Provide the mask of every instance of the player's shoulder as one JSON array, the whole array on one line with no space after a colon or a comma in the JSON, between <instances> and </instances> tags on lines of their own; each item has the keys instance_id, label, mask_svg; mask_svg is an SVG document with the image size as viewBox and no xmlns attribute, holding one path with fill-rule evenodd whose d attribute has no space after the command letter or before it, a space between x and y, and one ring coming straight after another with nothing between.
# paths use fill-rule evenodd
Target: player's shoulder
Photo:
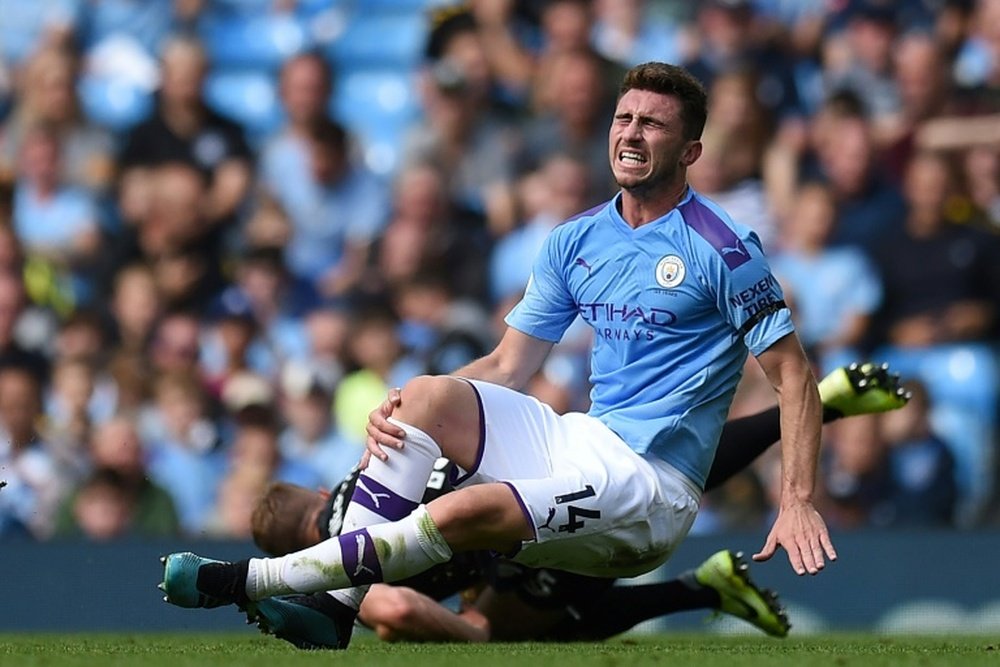
<instances>
[{"instance_id":1,"label":"player's shoulder","mask_svg":"<svg viewBox=\"0 0 1000 667\"><path fill-rule=\"evenodd\" d=\"M763 254L759 238L753 230L747 226L734 221L726 211L714 201L692 189L689 195L678 207L685 228L692 241L692 245L701 250L705 256L722 261L730 270L734 270L754 257Z\"/></svg>"},{"instance_id":2,"label":"player's shoulder","mask_svg":"<svg viewBox=\"0 0 1000 667\"><path fill-rule=\"evenodd\" d=\"M600 224L604 220L608 217L608 208L614 200L609 200L576 214L571 216L553 230L553 234L563 238L572 238L584 234L589 230Z\"/></svg>"}]
</instances>

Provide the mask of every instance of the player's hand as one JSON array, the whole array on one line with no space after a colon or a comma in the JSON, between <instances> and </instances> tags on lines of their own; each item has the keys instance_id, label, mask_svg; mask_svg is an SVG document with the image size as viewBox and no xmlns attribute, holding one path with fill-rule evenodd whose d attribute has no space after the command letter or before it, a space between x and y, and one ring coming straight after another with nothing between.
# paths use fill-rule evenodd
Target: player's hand
<instances>
[{"instance_id":1,"label":"player's hand","mask_svg":"<svg viewBox=\"0 0 1000 667\"><path fill-rule=\"evenodd\" d=\"M366 451L361 460L362 469L366 468L371 456L374 456L382 461L387 461L388 456L382 447L390 447L398 450L402 448L405 431L388 421L393 411L401 402L401 392L399 388L391 388L388 393L386 400L370 413L368 423L366 427Z\"/></svg>"},{"instance_id":2,"label":"player's hand","mask_svg":"<svg viewBox=\"0 0 1000 667\"><path fill-rule=\"evenodd\" d=\"M832 561L836 560L837 555L831 541L824 521L810 501L794 501L787 503L783 502L773 526L761 551L751 557L756 561L765 561L772 558L779 545L786 550L792 568L798 574L816 574L825 567L825 557Z\"/></svg>"}]
</instances>

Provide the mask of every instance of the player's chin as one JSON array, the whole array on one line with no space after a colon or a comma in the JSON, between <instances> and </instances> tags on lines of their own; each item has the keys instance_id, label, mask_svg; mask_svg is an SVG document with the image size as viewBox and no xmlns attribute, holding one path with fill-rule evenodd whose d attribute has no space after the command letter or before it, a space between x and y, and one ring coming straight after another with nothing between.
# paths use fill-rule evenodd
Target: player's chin
<instances>
[{"instance_id":1,"label":"player's chin","mask_svg":"<svg viewBox=\"0 0 1000 667\"><path fill-rule=\"evenodd\" d=\"M613 175L618 186L626 191L641 188L648 180L648 175L636 173L632 171L619 170L615 170Z\"/></svg>"}]
</instances>

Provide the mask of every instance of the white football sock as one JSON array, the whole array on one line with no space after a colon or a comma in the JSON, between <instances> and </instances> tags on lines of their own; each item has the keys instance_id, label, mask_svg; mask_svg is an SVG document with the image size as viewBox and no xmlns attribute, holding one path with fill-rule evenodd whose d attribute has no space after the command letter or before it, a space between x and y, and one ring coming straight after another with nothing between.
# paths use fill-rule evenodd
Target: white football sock
<instances>
[{"instance_id":1,"label":"white football sock","mask_svg":"<svg viewBox=\"0 0 1000 667\"><path fill-rule=\"evenodd\" d=\"M421 505L408 516L398 521L379 524L343 534L301 551L281 557L250 560L246 588L247 595L252 600L292 593L307 593L365 587L377 582L401 580L449 560L453 553L425 507Z\"/></svg>"}]
</instances>

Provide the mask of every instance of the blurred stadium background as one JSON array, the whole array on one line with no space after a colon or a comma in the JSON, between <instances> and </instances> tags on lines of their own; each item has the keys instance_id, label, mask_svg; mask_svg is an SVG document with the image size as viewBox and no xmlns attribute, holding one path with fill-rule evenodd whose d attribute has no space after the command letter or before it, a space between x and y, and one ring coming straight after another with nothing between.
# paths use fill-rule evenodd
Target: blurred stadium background
<instances>
[{"instance_id":1,"label":"blurred stadium background","mask_svg":"<svg viewBox=\"0 0 1000 667\"><path fill-rule=\"evenodd\" d=\"M703 0L471 0L0 0L0 481L0 564L16 563L24 579L0 582L0 598L24 600L23 582L42 582L53 596L69 582L51 572L92 577L108 591L114 571L147 575L152 602L157 573L137 560L167 544L223 539L245 548L253 502L273 479L317 487L336 483L360 455L364 419L388 389L421 372L449 372L491 347L503 315L521 292L540 241L561 220L613 195L605 141L617 83L626 67L653 59L685 64L711 92L704 153L690 181L763 238L819 374L855 359L889 361L916 394L910 407L893 415L842 420L825 431L821 492L824 515L851 548L829 578L801 583L764 570L793 601L803 627L886 627L889 606L912 603L917 624L997 630L997 597L982 589L999 532L997 433L1000 375L1000 0ZM768 457L709 497L680 560L700 558L715 544L755 550L771 515L777 458ZM529 389L560 410L587 409L587 333L573 328ZM1 604L0 630L96 626ZM732 411L736 417L775 403L769 388L751 363ZM880 597L869 615L842 602L851 592ZM120 615L122 626L157 622L138 612Z\"/></svg>"}]
</instances>

